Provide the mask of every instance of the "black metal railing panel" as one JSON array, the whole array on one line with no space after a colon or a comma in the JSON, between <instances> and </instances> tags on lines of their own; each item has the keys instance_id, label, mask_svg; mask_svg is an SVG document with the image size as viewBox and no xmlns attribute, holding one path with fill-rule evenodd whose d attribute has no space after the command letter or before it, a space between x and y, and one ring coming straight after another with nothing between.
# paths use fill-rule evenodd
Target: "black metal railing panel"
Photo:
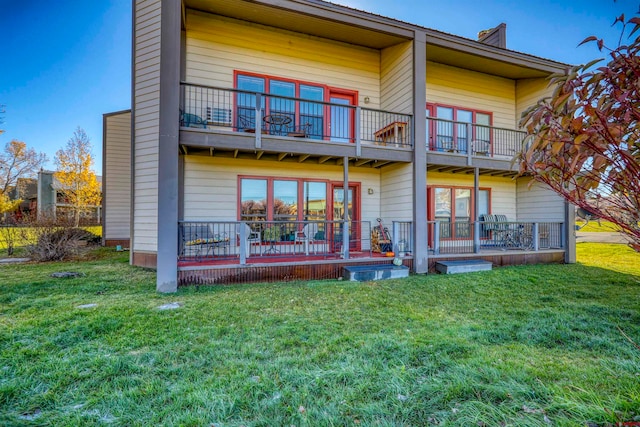
<instances>
[{"instance_id":1,"label":"black metal railing panel","mask_svg":"<svg viewBox=\"0 0 640 427\"><path fill-rule=\"evenodd\" d=\"M435 118L427 118L427 149L431 151L437 151L468 155L507 158L511 158L521 149L526 133L522 131L495 127L471 123L467 123Z\"/></svg>"},{"instance_id":2,"label":"black metal railing panel","mask_svg":"<svg viewBox=\"0 0 640 427\"><path fill-rule=\"evenodd\" d=\"M179 221L179 260L186 262L237 260L244 264L249 259L298 258L303 259L307 257L332 258L341 258L350 255L371 256L371 226L369 221L348 221L348 251L344 251L344 240L345 221L245 221L231 222L209 221Z\"/></svg>"},{"instance_id":3,"label":"black metal railing panel","mask_svg":"<svg viewBox=\"0 0 640 427\"><path fill-rule=\"evenodd\" d=\"M258 131L264 135L299 138L342 143L358 143L391 147L412 147L412 115L366 108L350 105L325 102L237 90L181 83L180 126L192 128L229 130L236 132L254 133Z\"/></svg>"},{"instance_id":4,"label":"black metal railing panel","mask_svg":"<svg viewBox=\"0 0 640 427\"><path fill-rule=\"evenodd\" d=\"M564 249L563 229L563 223L555 222L497 222L487 221L471 222L467 221L461 222L427 221L428 236L428 249L435 254L455 254L478 253L484 250L510 250L533 251L548 249Z\"/></svg>"}]
</instances>

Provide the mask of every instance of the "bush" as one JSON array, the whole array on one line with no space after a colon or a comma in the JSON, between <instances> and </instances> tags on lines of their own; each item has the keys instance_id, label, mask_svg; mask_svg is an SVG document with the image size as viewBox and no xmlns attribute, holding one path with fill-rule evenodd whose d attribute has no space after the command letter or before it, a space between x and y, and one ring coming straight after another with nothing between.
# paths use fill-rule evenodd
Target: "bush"
<instances>
[{"instance_id":1,"label":"bush","mask_svg":"<svg viewBox=\"0 0 640 427\"><path fill-rule=\"evenodd\" d=\"M78 228L73 227L67 222L45 221L39 221L30 227L31 231L35 236L34 243L26 246L26 253L33 259L37 261L59 261L79 256L89 244L94 245L100 243L100 237L88 231Z\"/></svg>"}]
</instances>

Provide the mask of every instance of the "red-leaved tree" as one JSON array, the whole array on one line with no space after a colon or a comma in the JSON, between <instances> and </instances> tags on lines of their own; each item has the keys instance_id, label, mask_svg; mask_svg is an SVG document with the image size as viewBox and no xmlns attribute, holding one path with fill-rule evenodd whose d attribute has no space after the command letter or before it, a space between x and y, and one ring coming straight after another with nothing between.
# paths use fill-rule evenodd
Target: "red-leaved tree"
<instances>
[{"instance_id":1,"label":"red-leaved tree","mask_svg":"<svg viewBox=\"0 0 640 427\"><path fill-rule=\"evenodd\" d=\"M640 251L640 59L640 16L625 21L623 14L613 22L622 24L622 36L630 27L629 44L618 43L617 48L608 48L602 39L592 36L580 43L595 42L600 50L608 52L609 60L605 65L593 68L600 60L572 68L565 74L552 76L550 84L555 88L551 97L544 99L523 114L522 123L528 134L524 150L517 156L521 173L547 185L567 200L596 216L618 225L636 251Z\"/></svg>"}]
</instances>

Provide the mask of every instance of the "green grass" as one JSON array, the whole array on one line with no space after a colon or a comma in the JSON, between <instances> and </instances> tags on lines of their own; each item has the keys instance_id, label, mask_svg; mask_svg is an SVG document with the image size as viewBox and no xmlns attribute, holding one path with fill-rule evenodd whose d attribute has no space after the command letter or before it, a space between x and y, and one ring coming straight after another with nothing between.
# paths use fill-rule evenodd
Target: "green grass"
<instances>
[{"instance_id":1,"label":"green grass","mask_svg":"<svg viewBox=\"0 0 640 427\"><path fill-rule=\"evenodd\" d=\"M585 221L581 220L576 220L576 226L581 227L579 231L588 232L615 232L621 229L615 224L611 222L602 220L599 222L596 220L591 220L585 225Z\"/></svg>"},{"instance_id":2,"label":"green grass","mask_svg":"<svg viewBox=\"0 0 640 427\"><path fill-rule=\"evenodd\" d=\"M464 275L432 275L380 282L358 283L325 281L186 288L171 296L155 293L153 272L127 266L127 255L102 249L91 262L0 267L0 425L47 425L340 426L344 425L381 426L584 426L587 421L605 426L640 416L640 351L619 332L618 328L640 343L640 257L624 245L578 244L579 265L520 266ZM86 276L74 279L54 279L48 276L54 271L80 271ZM158 311L156 307L172 301L184 304L178 310ZM94 302L95 308L76 308Z\"/></svg>"}]
</instances>

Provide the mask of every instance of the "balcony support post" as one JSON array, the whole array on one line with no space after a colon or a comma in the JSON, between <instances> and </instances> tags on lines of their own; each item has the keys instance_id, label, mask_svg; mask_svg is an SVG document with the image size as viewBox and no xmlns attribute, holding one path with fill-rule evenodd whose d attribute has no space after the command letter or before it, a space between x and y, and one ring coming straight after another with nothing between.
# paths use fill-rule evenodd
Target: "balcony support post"
<instances>
[{"instance_id":1,"label":"balcony support post","mask_svg":"<svg viewBox=\"0 0 640 427\"><path fill-rule=\"evenodd\" d=\"M247 256L247 241L246 228L246 223L240 222L238 233L239 237L239 261L241 265L245 265Z\"/></svg>"},{"instance_id":2,"label":"balcony support post","mask_svg":"<svg viewBox=\"0 0 640 427\"><path fill-rule=\"evenodd\" d=\"M344 176L343 189L343 225L342 236L343 240L342 244L343 248L343 259L349 259L349 236L350 232L349 225L349 213L348 209L349 203L349 157L345 156L343 160L343 172Z\"/></svg>"},{"instance_id":3,"label":"balcony support post","mask_svg":"<svg viewBox=\"0 0 640 427\"><path fill-rule=\"evenodd\" d=\"M533 243L533 250L537 252L538 250L539 252L539 225L536 221L535 223L533 223L532 233Z\"/></svg>"},{"instance_id":4,"label":"balcony support post","mask_svg":"<svg viewBox=\"0 0 640 427\"><path fill-rule=\"evenodd\" d=\"M393 221L392 226L392 237L393 247L392 249L397 258L398 257L400 252L399 247L399 228L400 224L396 221Z\"/></svg>"},{"instance_id":5,"label":"balcony support post","mask_svg":"<svg viewBox=\"0 0 640 427\"><path fill-rule=\"evenodd\" d=\"M472 160L473 140L472 135L473 129L471 124L467 122L466 127L467 147L467 165L470 166L472 165Z\"/></svg>"},{"instance_id":6,"label":"balcony support post","mask_svg":"<svg viewBox=\"0 0 640 427\"><path fill-rule=\"evenodd\" d=\"M480 217L478 208L479 204L479 189L480 183L479 168L475 166L474 171L474 187L473 200L475 200L475 205L476 207L473 220L474 222L474 252L479 254L480 244ZM469 156L469 162L471 159L469 154Z\"/></svg>"},{"instance_id":7,"label":"balcony support post","mask_svg":"<svg viewBox=\"0 0 640 427\"><path fill-rule=\"evenodd\" d=\"M413 181L413 234L412 238L414 246L413 259L413 268L415 273L427 273L429 268L428 257L429 253L428 242L427 211L426 189L427 185L427 153L426 140L427 136L425 107L426 103L427 50L426 35L425 31L415 30L413 41L413 91L413 116L415 120L412 127L411 138L414 142Z\"/></svg>"},{"instance_id":8,"label":"balcony support post","mask_svg":"<svg viewBox=\"0 0 640 427\"><path fill-rule=\"evenodd\" d=\"M262 122L262 101L261 103L262 96L260 93L256 93L255 117L255 149L261 149Z\"/></svg>"},{"instance_id":9,"label":"balcony support post","mask_svg":"<svg viewBox=\"0 0 640 427\"><path fill-rule=\"evenodd\" d=\"M362 110L360 106L356 107L355 120L354 127L355 125L355 137L356 153L356 157L360 158L361 154L361 118Z\"/></svg>"},{"instance_id":10,"label":"balcony support post","mask_svg":"<svg viewBox=\"0 0 640 427\"><path fill-rule=\"evenodd\" d=\"M434 254L439 254L440 250L440 223L439 221L435 221L434 226L434 237L433 235L434 243L433 241L434 249Z\"/></svg>"},{"instance_id":11,"label":"balcony support post","mask_svg":"<svg viewBox=\"0 0 640 427\"><path fill-rule=\"evenodd\" d=\"M161 6L160 29L160 53L158 97L158 127L154 138L158 150L157 167L157 201L154 207L157 211L157 240L151 244L156 246L156 291L163 293L177 292L178 284L177 260L178 256L179 211L178 207L179 191L179 109L174 108L180 104L180 68L181 6L179 1L160 0ZM141 101L136 97L134 101L134 117L137 113L136 107ZM136 251L135 235L131 250ZM139 58L134 51L134 58ZM131 199L135 201L135 196Z\"/></svg>"}]
</instances>

